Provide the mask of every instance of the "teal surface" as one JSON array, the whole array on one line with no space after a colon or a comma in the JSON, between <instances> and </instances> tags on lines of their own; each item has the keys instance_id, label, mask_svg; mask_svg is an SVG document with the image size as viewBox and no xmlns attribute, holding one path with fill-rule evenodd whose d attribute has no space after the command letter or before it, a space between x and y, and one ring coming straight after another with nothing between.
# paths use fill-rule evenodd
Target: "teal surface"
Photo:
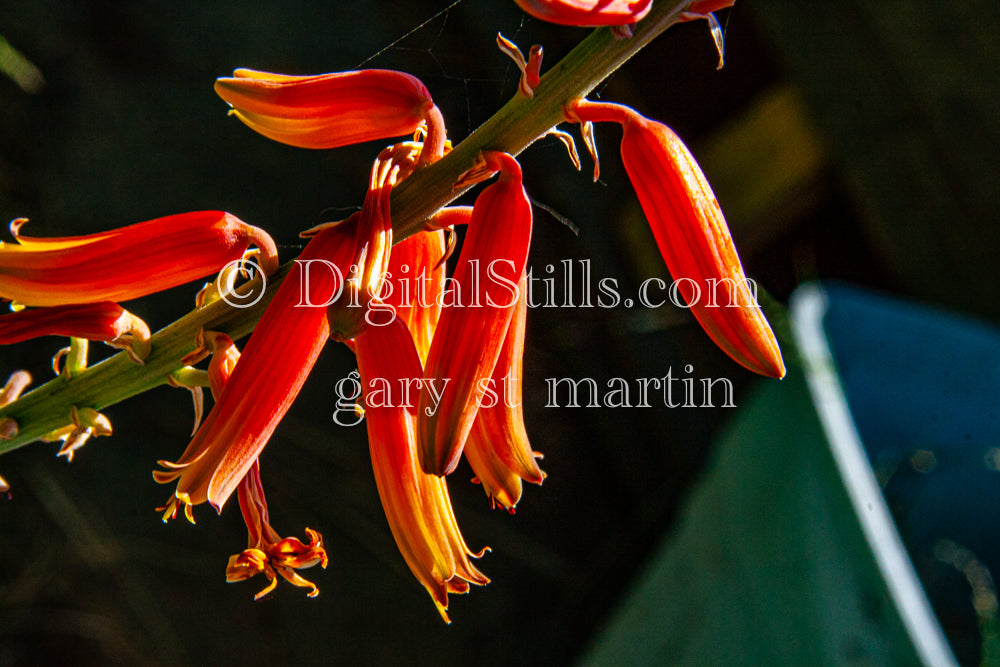
<instances>
[{"instance_id":1,"label":"teal surface","mask_svg":"<svg viewBox=\"0 0 1000 667\"><path fill-rule=\"evenodd\" d=\"M782 382L762 382L715 445L714 459L686 504L677 523L581 661L588 665L853 665L949 664L954 661L902 545L846 407L822 326L829 302L827 294L814 286L809 293L814 323L797 329L797 339L808 360L789 364L789 374ZM864 338L864 322L858 319L854 335ZM801 339L811 325L814 340ZM886 318L873 320L885 332ZM801 308L792 317L806 317Z\"/></svg>"}]
</instances>

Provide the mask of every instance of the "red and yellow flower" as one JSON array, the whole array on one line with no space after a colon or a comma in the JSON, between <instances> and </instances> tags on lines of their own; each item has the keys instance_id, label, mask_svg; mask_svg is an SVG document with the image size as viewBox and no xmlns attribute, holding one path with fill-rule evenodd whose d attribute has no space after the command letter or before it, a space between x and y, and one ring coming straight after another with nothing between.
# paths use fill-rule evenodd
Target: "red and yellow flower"
<instances>
[{"instance_id":1,"label":"red and yellow flower","mask_svg":"<svg viewBox=\"0 0 1000 667\"><path fill-rule=\"evenodd\" d=\"M306 246L288 277L284 280L244 348L242 356L212 409L177 463L159 462L169 470L154 472L154 478L161 483L177 482L176 492L165 508L165 519L174 516L179 505L183 505L186 515L191 518L190 507L208 501L219 511L251 467L301 388L330 334L325 304L334 302L343 293L343 277L355 256L357 220L321 229ZM312 260L318 260L322 265L315 269Z\"/></svg>"},{"instance_id":2,"label":"red and yellow flower","mask_svg":"<svg viewBox=\"0 0 1000 667\"><path fill-rule=\"evenodd\" d=\"M426 87L413 75L392 70L372 69L304 76L285 75L238 68L233 77L217 79L215 86L216 93L232 107L232 113L253 130L278 142L302 148L324 149L413 134L421 125L426 125L429 145L444 144L443 120Z\"/></svg>"}]
</instances>

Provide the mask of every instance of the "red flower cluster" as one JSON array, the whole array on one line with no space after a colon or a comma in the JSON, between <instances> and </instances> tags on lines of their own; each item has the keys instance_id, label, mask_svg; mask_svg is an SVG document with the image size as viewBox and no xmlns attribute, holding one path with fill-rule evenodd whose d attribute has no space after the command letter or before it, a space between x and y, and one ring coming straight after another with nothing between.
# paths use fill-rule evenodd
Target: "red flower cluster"
<instances>
[{"instance_id":1,"label":"red flower cluster","mask_svg":"<svg viewBox=\"0 0 1000 667\"><path fill-rule=\"evenodd\" d=\"M344 220L303 232L308 242L240 353L227 335L202 331L197 351L183 360L189 365L211 356L202 384L209 384L216 402L179 459L153 474L157 482L177 484L162 510L165 521L182 512L193 522L193 506L208 502L219 512L235 490L248 530L248 547L230 559L226 579L238 582L262 573L270 581L257 598L273 590L279 577L318 593L296 570L328 562L321 534L307 528L308 542L281 537L270 524L257 458L299 392L328 339L348 344L356 354L363 396L357 410L365 416L375 478L390 529L406 562L447 621L448 596L488 582L471 560L484 554L467 546L453 513L446 480L464 454L492 504L514 512L524 481L539 484L545 479L528 439L522 414L520 380L527 314L526 266L532 231L532 209L517 161L507 153L485 149L463 183L494 172L499 177L480 192L473 206L442 209L419 233L394 242L390 201L393 188L415 171L442 158L448 147L443 119L425 86L413 76L382 69L297 77L240 69L214 86L238 118L263 136L301 148L326 149L361 142L414 135L381 151L374 163L362 209ZM43 309L0 317L0 343L30 335L55 334L103 340L127 347L138 361L149 353L149 330L114 303L202 277L241 257L251 243L257 245L266 274L278 268L274 245L264 233L221 212L202 212L164 218L94 236L43 240L18 237L19 245L0 245L0 297ZM752 296L717 201L691 154L669 128L620 105L567 100L566 118L577 123L614 122L623 126L622 158L665 261L675 279L722 284L735 308L692 308L705 331L733 360L758 373L781 378L784 369L776 340ZM629 25L650 10L651 0L516 0L527 11L546 20L575 25ZM445 229L466 224L467 234L452 277L445 279ZM74 414L68 456L83 433L110 432L110 426L84 409ZM527 95L537 79L541 51L535 51L525 67ZM701 1L689 5L691 17L732 3ZM389 387L405 387L413 400L385 400ZM479 280L479 268L489 266L494 280ZM174 373L175 381L198 373L190 368Z\"/></svg>"}]
</instances>

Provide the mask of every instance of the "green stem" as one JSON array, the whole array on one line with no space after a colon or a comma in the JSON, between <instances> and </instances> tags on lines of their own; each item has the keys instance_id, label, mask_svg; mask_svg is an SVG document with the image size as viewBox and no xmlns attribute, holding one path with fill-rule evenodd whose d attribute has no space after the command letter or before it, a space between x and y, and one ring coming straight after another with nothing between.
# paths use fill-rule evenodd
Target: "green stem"
<instances>
[{"instance_id":1,"label":"green stem","mask_svg":"<svg viewBox=\"0 0 1000 667\"><path fill-rule=\"evenodd\" d=\"M481 150L502 150L515 156L562 121L565 103L587 95L638 51L673 24L691 0L672 3L658 2L644 20L636 25L631 39L617 39L607 28L595 30L543 76L531 99L519 94L442 159L414 173L394 189L391 202L395 239L400 240L421 230L424 220L468 190L452 188L462 174L473 166ZM151 340L152 351L143 365L134 364L124 352L69 377L60 376L0 408L0 418L13 418L20 427L16 436L0 443L0 454L18 448L70 423L71 406L101 409L166 383L168 375L182 366L180 359L194 350L196 333L201 329L223 331L235 340L250 334L292 263L288 262L270 279L265 296L252 308L235 308L221 301L199 308L154 334Z\"/></svg>"}]
</instances>

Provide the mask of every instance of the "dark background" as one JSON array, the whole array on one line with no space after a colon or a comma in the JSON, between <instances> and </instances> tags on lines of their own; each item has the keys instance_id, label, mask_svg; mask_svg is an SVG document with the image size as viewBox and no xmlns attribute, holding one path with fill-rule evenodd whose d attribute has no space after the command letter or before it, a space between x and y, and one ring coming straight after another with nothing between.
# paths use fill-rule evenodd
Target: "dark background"
<instances>
[{"instance_id":1,"label":"dark background","mask_svg":"<svg viewBox=\"0 0 1000 667\"><path fill-rule=\"evenodd\" d=\"M35 444L0 459L0 472L13 486L11 499L0 503L0 666L73 659L77 663L201 663L512 664L571 661L581 652L672 520L710 452L712 437L735 413L724 408L545 409L545 378L685 376L732 379L740 400L757 380L715 349L687 313L674 308L620 309L538 308L530 313L524 380L527 427L549 477L541 488L527 488L515 516L491 510L464 463L449 485L469 545L494 549L479 564L493 583L451 600L452 626L445 626L395 548L372 479L364 430L333 425L334 383L355 367L347 348L331 344L260 460L274 526L284 535L299 535L306 524L324 534L331 567L303 572L323 591L315 601L284 583L268 600L251 601L265 580L226 585L225 560L245 546L245 531L234 502L219 516L199 506L197 527L178 520L164 527L154 510L172 491L151 481L156 459L176 459L188 442L192 414L188 394L164 387L106 410L116 434L87 444L71 465L54 459L55 445ZM789 0L742 1L721 16L727 35L727 66L720 73L704 22L675 26L596 91L602 99L623 102L674 127L704 164L779 336L784 328L783 304L801 281L838 278L995 321L1000 314L1000 283L995 281L1000 133L998 8L986 0L929 7L901 2L800 3ZM586 33L526 19L511 1L465 0L439 14L448 2L65 2L39 0L0 7L0 35L36 66L45 80L0 78L0 218L29 217L31 235L81 234L188 210L225 209L273 234L286 261L302 248L296 233L360 205L377 144L313 152L271 143L228 116L211 83L239 66L289 73L315 73L365 67L397 68L421 77L442 109L455 142L488 117L516 90L516 70L493 46L497 30L523 47L542 42L549 67ZM538 209L531 260L536 276L563 260L590 260L594 277L612 277L629 294L647 277L666 275L616 154L619 132L601 128L602 182L574 172L556 141L542 140L521 156L529 195L579 226L579 235ZM130 304L156 330L190 310L196 285ZM3 371L29 368L40 383L60 342L49 340L2 350Z\"/></svg>"}]
</instances>

